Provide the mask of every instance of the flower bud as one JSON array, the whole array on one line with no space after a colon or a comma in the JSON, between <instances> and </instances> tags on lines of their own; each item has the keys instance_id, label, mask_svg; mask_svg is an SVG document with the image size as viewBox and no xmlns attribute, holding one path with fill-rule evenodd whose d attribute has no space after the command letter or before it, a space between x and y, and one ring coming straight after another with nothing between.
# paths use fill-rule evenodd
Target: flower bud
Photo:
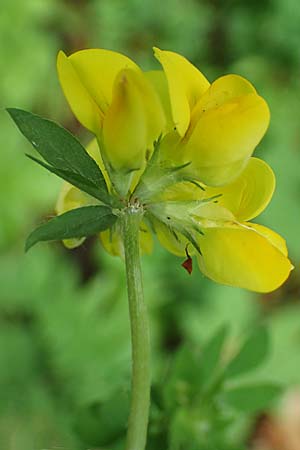
<instances>
[{"instance_id":1,"label":"flower bud","mask_svg":"<svg viewBox=\"0 0 300 450\"><path fill-rule=\"evenodd\" d=\"M163 110L156 93L150 84L141 72L134 71L130 69L121 70L116 78L113 89L113 95L111 104L105 115L103 125L103 150L108 161L115 170L120 170L131 171L143 168L147 156L152 152L153 146L153 142L157 139L165 124L165 120Z\"/></svg>"}]
</instances>

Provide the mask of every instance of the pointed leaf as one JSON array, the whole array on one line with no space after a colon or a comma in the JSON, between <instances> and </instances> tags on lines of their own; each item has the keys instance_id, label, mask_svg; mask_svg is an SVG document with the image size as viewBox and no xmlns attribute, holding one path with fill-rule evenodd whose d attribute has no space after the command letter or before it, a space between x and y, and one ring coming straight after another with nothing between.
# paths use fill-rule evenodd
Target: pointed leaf
<instances>
[{"instance_id":1,"label":"pointed leaf","mask_svg":"<svg viewBox=\"0 0 300 450\"><path fill-rule=\"evenodd\" d=\"M203 360L202 366L203 376L204 380L211 380L214 375L217 368L220 362L222 349L223 349L225 340L228 335L228 325L224 325L217 329L217 330L211 338L206 344L203 349L202 354L202 362Z\"/></svg>"},{"instance_id":2,"label":"pointed leaf","mask_svg":"<svg viewBox=\"0 0 300 450\"><path fill-rule=\"evenodd\" d=\"M282 387L277 384L273 383L263 383L265 384L247 385L240 386L227 390L222 396L222 400L235 409L242 412L247 413L252 413L266 409L270 407L270 406L282 391Z\"/></svg>"},{"instance_id":3,"label":"pointed leaf","mask_svg":"<svg viewBox=\"0 0 300 450\"><path fill-rule=\"evenodd\" d=\"M68 131L51 120L45 119L29 112L14 108L7 108L8 112L22 133L29 141L41 156L51 165L58 169L66 170L82 176L97 186L102 190L107 191L105 181L101 171L97 164L88 154L84 148L76 138Z\"/></svg>"},{"instance_id":4,"label":"pointed leaf","mask_svg":"<svg viewBox=\"0 0 300 450\"><path fill-rule=\"evenodd\" d=\"M168 378L165 383L163 393L166 406L169 409L173 409L176 404L187 404L194 396L195 392L198 388L199 368L198 362L191 348L184 344L176 353L172 363L172 369L169 374Z\"/></svg>"},{"instance_id":5,"label":"pointed leaf","mask_svg":"<svg viewBox=\"0 0 300 450\"><path fill-rule=\"evenodd\" d=\"M175 184L186 180L187 178L185 172L181 172L192 163L189 162L179 166L169 167L161 166L159 162L152 164L152 161L150 161L143 175L134 192L138 196L144 200L142 201L152 202L156 202L156 196L160 194L168 187Z\"/></svg>"},{"instance_id":6,"label":"pointed leaf","mask_svg":"<svg viewBox=\"0 0 300 450\"><path fill-rule=\"evenodd\" d=\"M32 246L41 241L63 240L64 239L80 238L90 236L111 227L115 222L117 218L112 212L110 208L105 206L87 206L71 210L50 220L46 223L35 229L29 236L26 242L25 251L28 251Z\"/></svg>"},{"instance_id":7,"label":"pointed leaf","mask_svg":"<svg viewBox=\"0 0 300 450\"><path fill-rule=\"evenodd\" d=\"M124 389L119 388L107 399L102 401L98 400L91 403L82 405L75 413L74 429L76 433L81 439L85 443L93 447L102 448L108 446L126 432L127 419L129 408L129 396ZM99 428L99 422L101 425Z\"/></svg>"},{"instance_id":8,"label":"pointed leaf","mask_svg":"<svg viewBox=\"0 0 300 450\"><path fill-rule=\"evenodd\" d=\"M232 378L241 375L250 371L254 369L263 363L269 353L270 348L269 335L267 330L264 326L259 329L256 329L245 342L237 354L229 363L226 369L224 374L226 378Z\"/></svg>"}]
</instances>

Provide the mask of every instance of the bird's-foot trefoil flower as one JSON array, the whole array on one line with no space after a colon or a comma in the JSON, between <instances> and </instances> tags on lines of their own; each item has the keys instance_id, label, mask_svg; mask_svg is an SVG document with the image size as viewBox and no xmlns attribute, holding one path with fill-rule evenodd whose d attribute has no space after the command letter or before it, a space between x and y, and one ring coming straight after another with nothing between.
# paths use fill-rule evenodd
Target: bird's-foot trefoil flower
<instances>
[{"instance_id":1,"label":"bird's-foot trefoil flower","mask_svg":"<svg viewBox=\"0 0 300 450\"><path fill-rule=\"evenodd\" d=\"M190 254L195 253L201 271L210 278L218 282L261 292L273 291L285 281L292 267L288 259L285 243L275 232L249 222L265 209L275 189L275 177L269 166L261 160L252 157L253 152L267 130L270 116L267 104L247 80L237 75L225 75L210 84L203 74L182 56L172 52L155 49L155 55L162 65L163 70L144 72L133 62L123 55L105 50L90 49L77 52L68 57L60 51L58 58L58 73L63 90L70 105L78 120L97 137L86 149L99 165L104 174L109 191L125 204L140 205L143 209L143 219L140 226L140 242L142 251L151 252L152 242L151 232L155 231L161 244L175 254L184 256L187 244ZM78 192L77 188L65 185L57 205L58 214L78 206L91 204L91 198ZM99 234L105 248L112 254L124 254L118 220L111 229ZM66 244L73 245L81 243L81 239Z\"/></svg>"},{"instance_id":2,"label":"bird's-foot trefoil flower","mask_svg":"<svg viewBox=\"0 0 300 450\"><path fill-rule=\"evenodd\" d=\"M155 55L163 69L145 72L126 56L112 51L101 49L82 50L69 56L60 51L57 61L59 79L66 98L73 112L81 124L94 135L85 150L76 138L55 123L18 109L8 109L15 122L44 160L28 156L36 162L65 180L56 206L57 216L33 231L27 239L27 250L39 241L62 240L69 249L82 244L87 236L98 234L105 249L113 255L118 255L125 259L132 338L132 395L128 428L126 450L145 450L150 397L150 358L148 326L141 279L140 252L151 254L154 234L167 250L180 257L188 257L183 265L188 271L192 270L192 258L196 259L201 272L216 282L264 293L275 290L287 279L292 268L284 239L272 230L252 222L269 204L275 188L275 176L268 164L252 155L267 130L270 116L267 104L248 81L237 75L225 75L210 84L203 74L180 54L155 48Z\"/></svg>"}]
</instances>

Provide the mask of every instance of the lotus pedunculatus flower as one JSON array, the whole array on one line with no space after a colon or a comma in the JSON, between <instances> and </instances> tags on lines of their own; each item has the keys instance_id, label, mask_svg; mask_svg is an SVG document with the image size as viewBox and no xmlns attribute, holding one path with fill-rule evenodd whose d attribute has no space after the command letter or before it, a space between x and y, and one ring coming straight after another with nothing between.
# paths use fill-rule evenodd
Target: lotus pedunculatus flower
<instances>
[{"instance_id":1,"label":"lotus pedunculatus flower","mask_svg":"<svg viewBox=\"0 0 300 450\"><path fill-rule=\"evenodd\" d=\"M140 228L140 246L143 252L150 253L152 249L152 233L156 234L160 243L177 256L195 255L201 271L208 277L222 284L240 287L260 292L269 292L279 287L287 278L292 268L284 239L267 227L250 222L266 208L272 197L275 187L275 176L268 164L252 155L268 128L270 115L267 103L256 91L250 82L240 76L231 74L220 77L211 84L199 70L180 54L155 48L154 52L163 69L145 72L123 54L101 49L82 50L67 57L63 52L59 52L57 65L60 83L70 107L80 123L95 136L86 149L101 169L111 196L119 200L117 209L129 204L144 210ZM82 206L96 204L100 201L65 182L57 204L57 214ZM111 228L100 233L100 238L106 250L115 255L123 255L123 246L118 219ZM83 242L84 238L64 241L68 247L73 247Z\"/></svg>"},{"instance_id":2,"label":"lotus pedunculatus flower","mask_svg":"<svg viewBox=\"0 0 300 450\"><path fill-rule=\"evenodd\" d=\"M192 269L192 258L196 259L202 273L216 282L264 293L276 290L287 278L292 268L284 239L274 231L252 222L269 204L275 189L275 176L268 164L252 155L268 128L270 117L268 105L248 81L237 75L225 75L210 84L203 74L181 55L169 51L153 50L163 69L145 72L125 55L102 49L87 49L68 56L60 51L57 62L59 79L66 98L77 119L93 136L86 148L70 133L56 123L20 109L9 108L8 112L22 133L31 143L42 159L27 155L38 164L65 180L57 202L57 216L36 228L28 237L26 243L27 250L40 241L62 240L68 248L72 248L82 244L86 237L98 234L105 249L111 254L123 257L125 262L131 331L132 354L131 401L125 450L145 450L150 402L151 373L150 342L146 303L144 302L140 252L148 253L152 251L154 233L162 246L177 256L186 258L182 265L190 273ZM235 356L227 368L236 361Z\"/></svg>"}]
</instances>

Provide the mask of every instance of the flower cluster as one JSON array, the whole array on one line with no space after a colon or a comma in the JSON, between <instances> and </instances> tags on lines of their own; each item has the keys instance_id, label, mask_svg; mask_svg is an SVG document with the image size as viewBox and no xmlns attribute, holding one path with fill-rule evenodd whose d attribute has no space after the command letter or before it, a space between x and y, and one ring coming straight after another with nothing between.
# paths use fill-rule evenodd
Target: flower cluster
<instances>
[{"instance_id":1,"label":"flower cluster","mask_svg":"<svg viewBox=\"0 0 300 450\"><path fill-rule=\"evenodd\" d=\"M90 49L77 52L68 57L61 51L58 56L58 72L61 85L70 107L81 124L93 133L95 137L86 149L101 169L110 194L115 200L116 215L125 207L139 208L144 212L140 228L140 245L143 252L151 252L153 231L164 247L177 256L195 255L201 271L216 282L262 292L273 291L286 280L292 268L284 239L267 227L249 222L261 213L271 200L275 186L275 178L272 170L264 161L251 156L268 128L270 116L267 104L246 79L236 75L227 75L219 78L211 84L198 69L182 56L173 52L155 49L155 55L164 69L144 72L131 60L122 54L102 49ZM65 182L57 204L58 214L86 205L100 204L98 200ZM113 227L100 233L100 238L107 251L115 255L122 255L123 247L119 224L116 220ZM83 239L64 240L67 246L76 247Z\"/></svg>"}]
</instances>

